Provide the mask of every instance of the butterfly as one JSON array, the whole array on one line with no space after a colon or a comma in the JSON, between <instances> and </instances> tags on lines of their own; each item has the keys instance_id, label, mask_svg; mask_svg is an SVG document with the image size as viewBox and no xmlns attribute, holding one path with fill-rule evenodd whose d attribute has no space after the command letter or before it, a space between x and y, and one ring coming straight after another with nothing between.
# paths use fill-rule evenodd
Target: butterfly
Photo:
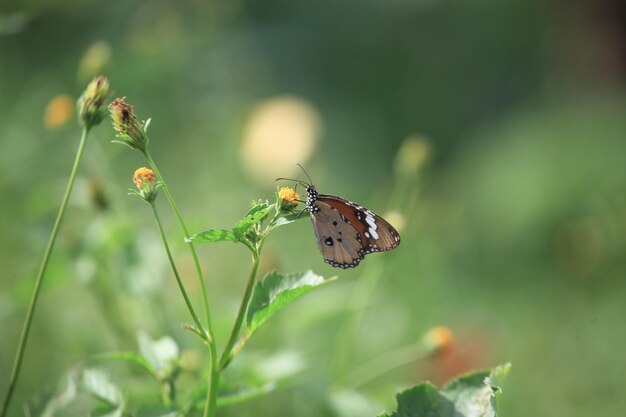
<instances>
[{"instance_id":1,"label":"butterfly","mask_svg":"<svg viewBox=\"0 0 626 417\"><path fill-rule=\"evenodd\" d=\"M366 208L355 203L337 196L320 194L312 183L284 178L276 179L294 181L306 188L307 196L305 210L309 212L318 246L326 263L339 268L355 268L368 253L391 251L400 244L400 234L385 219ZM306 177L312 182L308 175L305 170Z\"/></svg>"}]
</instances>

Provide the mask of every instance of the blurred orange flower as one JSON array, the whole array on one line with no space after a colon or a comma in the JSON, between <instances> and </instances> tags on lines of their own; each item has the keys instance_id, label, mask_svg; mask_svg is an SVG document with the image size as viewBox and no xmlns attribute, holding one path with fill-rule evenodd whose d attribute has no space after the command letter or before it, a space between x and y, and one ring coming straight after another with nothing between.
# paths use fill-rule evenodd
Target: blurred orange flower
<instances>
[{"instance_id":1,"label":"blurred orange flower","mask_svg":"<svg viewBox=\"0 0 626 417\"><path fill-rule=\"evenodd\" d=\"M68 122L72 115L74 107L74 99L70 96L66 94L61 94L53 98L47 105L44 116L44 125L48 128L56 128L61 126Z\"/></svg>"},{"instance_id":2,"label":"blurred orange flower","mask_svg":"<svg viewBox=\"0 0 626 417\"><path fill-rule=\"evenodd\" d=\"M438 385L442 385L454 378L473 370L478 370L490 365L490 359L491 354L489 348L490 342L490 338L482 329L465 329L455 334L453 342L445 330L434 328L431 334L433 341L437 341L448 348L439 350L437 354L431 356L428 361L423 363L425 371L424 373L420 372L419 379L427 379Z\"/></svg>"},{"instance_id":3,"label":"blurred orange flower","mask_svg":"<svg viewBox=\"0 0 626 417\"><path fill-rule=\"evenodd\" d=\"M424 339L427 344L437 353L445 353L451 350L454 342L454 335L452 331L447 327L443 326L437 326L432 328L425 334Z\"/></svg>"}]
</instances>

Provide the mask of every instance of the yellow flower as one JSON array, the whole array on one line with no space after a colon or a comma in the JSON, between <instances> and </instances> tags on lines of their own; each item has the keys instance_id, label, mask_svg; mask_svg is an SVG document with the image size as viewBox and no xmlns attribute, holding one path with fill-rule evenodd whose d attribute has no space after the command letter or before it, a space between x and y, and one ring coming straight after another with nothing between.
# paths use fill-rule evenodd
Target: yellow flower
<instances>
[{"instance_id":1,"label":"yellow flower","mask_svg":"<svg viewBox=\"0 0 626 417\"><path fill-rule=\"evenodd\" d=\"M431 349L436 353L444 353L448 352L451 348L454 342L454 335L452 331L447 327L443 326L437 326L432 328L426 333L424 337L424 341L428 346Z\"/></svg>"},{"instance_id":2,"label":"yellow flower","mask_svg":"<svg viewBox=\"0 0 626 417\"><path fill-rule=\"evenodd\" d=\"M300 195L297 193L292 189L288 187L283 187L279 190L278 194L279 198L284 201L288 203L294 203L297 205L300 200Z\"/></svg>"},{"instance_id":3,"label":"yellow flower","mask_svg":"<svg viewBox=\"0 0 626 417\"><path fill-rule=\"evenodd\" d=\"M152 202L156 198L158 191L160 187L155 174L150 168L143 167L136 170L133 176L133 180L139 192L134 192L148 202Z\"/></svg>"},{"instance_id":4,"label":"yellow flower","mask_svg":"<svg viewBox=\"0 0 626 417\"><path fill-rule=\"evenodd\" d=\"M150 168L143 167L136 170L133 177L133 181L137 187L137 188L141 189L143 186L147 185L154 186L156 183L156 177L154 173Z\"/></svg>"},{"instance_id":5,"label":"yellow flower","mask_svg":"<svg viewBox=\"0 0 626 417\"><path fill-rule=\"evenodd\" d=\"M300 200L300 195L292 189L288 187L282 187L278 192L279 205L281 209L290 210L294 208L299 204Z\"/></svg>"}]
</instances>

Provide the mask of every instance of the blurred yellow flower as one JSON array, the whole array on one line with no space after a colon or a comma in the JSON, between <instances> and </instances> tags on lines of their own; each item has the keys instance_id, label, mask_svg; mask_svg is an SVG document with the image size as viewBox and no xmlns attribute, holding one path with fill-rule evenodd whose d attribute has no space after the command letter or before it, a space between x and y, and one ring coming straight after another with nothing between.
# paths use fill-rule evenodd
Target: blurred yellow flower
<instances>
[{"instance_id":1,"label":"blurred yellow flower","mask_svg":"<svg viewBox=\"0 0 626 417\"><path fill-rule=\"evenodd\" d=\"M260 103L253 111L245 127L241 152L242 163L249 176L260 183L266 183L280 176L288 176L294 174L297 169L296 163L305 164L313 152L321 130L322 122L319 114L311 103L301 98L290 96L283 96L270 99Z\"/></svg>"},{"instance_id":2,"label":"blurred yellow flower","mask_svg":"<svg viewBox=\"0 0 626 417\"><path fill-rule=\"evenodd\" d=\"M106 41L97 41L88 47L81 58L78 69L78 79L82 82L90 79L100 74L109 62L110 62L112 54L112 48Z\"/></svg>"},{"instance_id":3,"label":"blurred yellow flower","mask_svg":"<svg viewBox=\"0 0 626 417\"><path fill-rule=\"evenodd\" d=\"M44 125L48 128L56 128L61 126L68 122L72 115L75 101L71 96L64 94L55 97L49 102L46 108L44 116Z\"/></svg>"},{"instance_id":4,"label":"blurred yellow flower","mask_svg":"<svg viewBox=\"0 0 626 417\"><path fill-rule=\"evenodd\" d=\"M395 163L396 175L407 176L413 175L427 162L430 157L432 152L430 142L424 137L416 135L406 138L398 151Z\"/></svg>"},{"instance_id":5,"label":"blurred yellow flower","mask_svg":"<svg viewBox=\"0 0 626 417\"><path fill-rule=\"evenodd\" d=\"M448 352L451 348L453 344L454 340L454 335L452 331L447 327L443 326L437 326L432 328L425 334L424 339L425 343L434 351L438 353L443 353Z\"/></svg>"}]
</instances>

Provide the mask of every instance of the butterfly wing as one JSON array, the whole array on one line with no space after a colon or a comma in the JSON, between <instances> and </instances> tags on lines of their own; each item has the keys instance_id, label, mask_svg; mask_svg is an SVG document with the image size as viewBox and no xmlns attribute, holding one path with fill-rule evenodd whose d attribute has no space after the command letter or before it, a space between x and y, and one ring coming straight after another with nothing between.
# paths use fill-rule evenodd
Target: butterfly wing
<instances>
[{"instance_id":1,"label":"butterfly wing","mask_svg":"<svg viewBox=\"0 0 626 417\"><path fill-rule=\"evenodd\" d=\"M315 234L318 242L318 246L323 255L326 262L336 267L347 268L357 266L367 253L388 251L393 249L399 245L400 239L399 233L385 220L371 211L361 206L339 197L328 195L320 195L314 203L319 210L311 214Z\"/></svg>"},{"instance_id":2,"label":"butterfly wing","mask_svg":"<svg viewBox=\"0 0 626 417\"><path fill-rule=\"evenodd\" d=\"M335 267L345 268L356 267L366 254L362 248L360 235L358 231L343 218L339 211L335 210L328 204L318 200L316 203L317 211L311 215L314 231L317 241L318 247L326 262Z\"/></svg>"}]
</instances>

